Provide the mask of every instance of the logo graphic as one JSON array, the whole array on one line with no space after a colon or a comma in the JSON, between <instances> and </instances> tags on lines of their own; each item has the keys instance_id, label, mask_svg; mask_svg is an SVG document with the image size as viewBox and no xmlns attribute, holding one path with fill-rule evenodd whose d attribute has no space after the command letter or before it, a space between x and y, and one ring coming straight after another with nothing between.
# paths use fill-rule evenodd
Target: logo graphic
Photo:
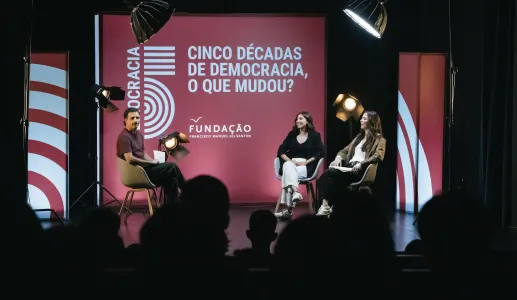
<instances>
[{"instance_id":1,"label":"logo graphic","mask_svg":"<svg viewBox=\"0 0 517 300\"><path fill-rule=\"evenodd\" d=\"M196 123L203 117L200 117L196 119L189 119Z\"/></svg>"},{"instance_id":2,"label":"logo graphic","mask_svg":"<svg viewBox=\"0 0 517 300\"><path fill-rule=\"evenodd\" d=\"M144 46L128 50L128 53L136 55L135 59L139 59L140 63L132 62L130 57L128 60L129 78L134 78L138 79L140 65L143 65L143 97L140 96L140 92L134 91L129 91L127 96L131 99L127 106L140 108L142 102L144 107L141 127L143 127L144 139L151 139L162 135L169 127L174 117L175 111L175 103L171 92L158 78L162 76L175 76L175 46ZM139 81L129 81L127 86L140 87ZM143 49L143 60L138 52ZM137 96L132 98L133 95Z\"/></svg>"},{"instance_id":3,"label":"logo graphic","mask_svg":"<svg viewBox=\"0 0 517 300\"><path fill-rule=\"evenodd\" d=\"M143 46L144 54L144 73L145 77L150 76L175 75L175 46Z\"/></svg>"},{"instance_id":4,"label":"logo graphic","mask_svg":"<svg viewBox=\"0 0 517 300\"><path fill-rule=\"evenodd\" d=\"M238 123L234 124L231 123L227 124L202 124L198 122L204 117L199 117L189 119L195 123L189 126L189 138L208 139L230 139L247 138L251 138L251 125Z\"/></svg>"}]
</instances>

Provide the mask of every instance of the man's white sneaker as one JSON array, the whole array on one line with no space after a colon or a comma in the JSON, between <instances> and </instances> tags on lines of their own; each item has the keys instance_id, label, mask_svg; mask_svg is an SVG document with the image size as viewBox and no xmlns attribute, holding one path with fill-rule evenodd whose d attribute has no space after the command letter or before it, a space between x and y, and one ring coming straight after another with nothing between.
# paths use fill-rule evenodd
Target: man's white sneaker
<instances>
[{"instance_id":1,"label":"man's white sneaker","mask_svg":"<svg viewBox=\"0 0 517 300\"><path fill-rule=\"evenodd\" d=\"M321 205L316 215L319 216L329 216L332 212L332 208L330 206L326 205Z\"/></svg>"}]
</instances>

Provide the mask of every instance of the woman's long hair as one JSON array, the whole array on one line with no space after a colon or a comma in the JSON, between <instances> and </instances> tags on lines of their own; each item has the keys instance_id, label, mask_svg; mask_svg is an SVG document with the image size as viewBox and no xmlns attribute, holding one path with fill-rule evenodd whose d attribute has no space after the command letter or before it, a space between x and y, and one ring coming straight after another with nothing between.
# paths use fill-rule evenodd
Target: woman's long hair
<instances>
[{"instance_id":1,"label":"woman's long hair","mask_svg":"<svg viewBox=\"0 0 517 300\"><path fill-rule=\"evenodd\" d=\"M306 129L307 132L315 130L315 125L314 127L312 115L308 112L307 111L303 111L296 114L294 121L294 124L292 130L293 133L295 134L299 134L300 132L296 125L296 121L299 115L301 115L307 120Z\"/></svg>"},{"instance_id":2,"label":"woman's long hair","mask_svg":"<svg viewBox=\"0 0 517 300\"><path fill-rule=\"evenodd\" d=\"M368 132L365 142L362 147L362 151L369 152L373 146L376 139L382 137L383 133L380 116L374 111L367 111L363 112L368 116L367 126ZM366 133L365 130L361 129L357 136L352 145L354 149L360 142L364 138Z\"/></svg>"}]
</instances>

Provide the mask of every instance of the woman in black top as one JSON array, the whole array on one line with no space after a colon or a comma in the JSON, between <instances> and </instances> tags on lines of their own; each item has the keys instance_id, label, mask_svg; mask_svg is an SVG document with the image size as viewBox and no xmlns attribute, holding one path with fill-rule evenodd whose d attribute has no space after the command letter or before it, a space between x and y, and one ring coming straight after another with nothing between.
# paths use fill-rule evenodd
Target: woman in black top
<instances>
[{"instance_id":1,"label":"woman in black top","mask_svg":"<svg viewBox=\"0 0 517 300\"><path fill-rule=\"evenodd\" d=\"M315 130L312 117L309 112L300 112L295 119L295 123L291 131L287 135L283 142L278 149L277 155L280 159L280 163L279 174L282 175L282 201L288 208L275 214L279 218L288 218L292 216L292 212L296 203L303 199L298 189L299 180L310 176L315 172L317 164L320 158L323 158L325 152L320 133Z\"/></svg>"}]
</instances>

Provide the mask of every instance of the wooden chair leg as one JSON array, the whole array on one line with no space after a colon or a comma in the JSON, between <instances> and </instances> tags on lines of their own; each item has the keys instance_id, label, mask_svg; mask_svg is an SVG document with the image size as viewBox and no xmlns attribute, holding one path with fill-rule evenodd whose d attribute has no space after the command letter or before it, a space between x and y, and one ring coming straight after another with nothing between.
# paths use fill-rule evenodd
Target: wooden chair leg
<instances>
[{"instance_id":1,"label":"wooden chair leg","mask_svg":"<svg viewBox=\"0 0 517 300\"><path fill-rule=\"evenodd\" d=\"M155 190L153 189L148 189L148 190L150 194L151 203L154 203L155 207L159 207L159 206L156 199L157 199Z\"/></svg>"},{"instance_id":2,"label":"wooden chair leg","mask_svg":"<svg viewBox=\"0 0 517 300\"><path fill-rule=\"evenodd\" d=\"M285 191L282 188L282 191L281 191L277 201L274 213L277 213L281 202L282 196Z\"/></svg>"},{"instance_id":3,"label":"wooden chair leg","mask_svg":"<svg viewBox=\"0 0 517 300\"><path fill-rule=\"evenodd\" d=\"M309 186L310 191L312 200L312 203L313 213L315 213L320 205L320 204L317 197L314 187L312 183L310 183Z\"/></svg>"},{"instance_id":4,"label":"wooden chair leg","mask_svg":"<svg viewBox=\"0 0 517 300\"><path fill-rule=\"evenodd\" d=\"M162 205L159 200L158 196L157 195L156 189L152 189L152 196L151 198L154 202L157 208L161 207Z\"/></svg>"},{"instance_id":5,"label":"wooden chair leg","mask_svg":"<svg viewBox=\"0 0 517 300\"><path fill-rule=\"evenodd\" d=\"M314 199L311 190L312 192L312 185L310 182L306 182L308 183L305 183L308 199L309 210L311 214L314 214L314 207L313 203Z\"/></svg>"},{"instance_id":6,"label":"wooden chair leg","mask_svg":"<svg viewBox=\"0 0 517 300\"><path fill-rule=\"evenodd\" d=\"M314 191L315 199L317 199L317 206L320 206L321 204L320 205L319 200L318 196L319 198L318 191L319 191L318 188L318 179L316 179L315 182L315 187Z\"/></svg>"},{"instance_id":7,"label":"wooden chair leg","mask_svg":"<svg viewBox=\"0 0 517 300\"><path fill-rule=\"evenodd\" d=\"M132 189L129 199L129 206L126 208L130 211L131 206L132 208L132 203L135 191L133 190Z\"/></svg>"},{"instance_id":8,"label":"wooden chair leg","mask_svg":"<svg viewBox=\"0 0 517 300\"><path fill-rule=\"evenodd\" d=\"M162 187L160 187L160 190L157 202L159 203L159 206L161 206L165 204L165 197L164 188Z\"/></svg>"},{"instance_id":9,"label":"wooden chair leg","mask_svg":"<svg viewBox=\"0 0 517 300\"><path fill-rule=\"evenodd\" d=\"M153 216L153 208L152 203L150 190L148 188L146 191L147 195L149 210L150 216Z\"/></svg>"},{"instance_id":10,"label":"wooden chair leg","mask_svg":"<svg viewBox=\"0 0 517 300\"><path fill-rule=\"evenodd\" d=\"M130 192L129 190L126 194L125 198L122 204L118 214L120 216L122 213L127 204L126 204L128 200L128 197Z\"/></svg>"},{"instance_id":11,"label":"wooden chair leg","mask_svg":"<svg viewBox=\"0 0 517 300\"><path fill-rule=\"evenodd\" d=\"M134 194L134 190L130 190L128 193L129 199L128 198L129 203L127 207L126 205L126 209L127 209L124 221L127 225L127 220L130 214L132 214L131 210L129 209L131 208Z\"/></svg>"}]
</instances>

